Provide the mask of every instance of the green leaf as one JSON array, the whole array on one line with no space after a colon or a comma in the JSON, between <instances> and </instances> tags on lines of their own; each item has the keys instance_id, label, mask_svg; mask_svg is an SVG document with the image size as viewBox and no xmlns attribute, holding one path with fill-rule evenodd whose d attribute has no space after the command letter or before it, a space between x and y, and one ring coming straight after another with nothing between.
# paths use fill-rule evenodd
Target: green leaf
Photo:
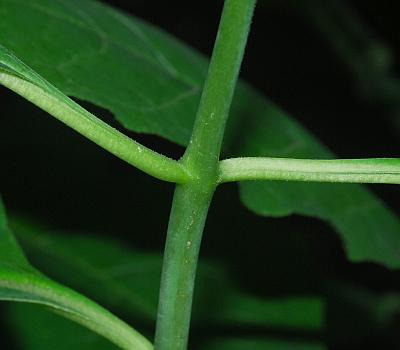
<instances>
[{"instance_id":1,"label":"green leaf","mask_svg":"<svg viewBox=\"0 0 400 350\"><path fill-rule=\"evenodd\" d=\"M116 350L118 348L98 335L59 316L35 305L19 304L10 304L7 309L6 315L8 325L12 328L15 335L15 342L21 349L28 350L51 350L55 349L60 350L69 350L73 349L86 350Z\"/></svg>"},{"instance_id":2,"label":"green leaf","mask_svg":"<svg viewBox=\"0 0 400 350\"><path fill-rule=\"evenodd\" d=\"M63 1L37 0L28 2L17 0L0 0L0 44L15 52L17 56L66 94L94 103L113 112L117 118L126 128L140 132L154 133L182 144L188 142L190 135L200 91L207 66L205 60L164 33L137 19L132 20L130 17L99 2L84 0ZM19 31L14 28L22 28L24 35Z\"/></svg>"},{"instance_id":3,"label":"green leaf","mask_svg":"<svg viewBox=\"0 0 400 350\"><path fill-rule=\"evenodd\" d=\"M0 198L0 300L15 301L43 305L65 317L78 323L107 338L124 349L129 350L133 348L143 350L152 348L149 342L137 332L95 303L70 289L47 278L29 264L8 226L5 210Z\"/></svg>"},{"instance_id":4,"label":"green leaf","mask_svg":"<svg viewBox=\"0 0 400 350\"><path fill-rule=\"evenodd\" d=\"M227 339L221 339L215 340L205 345L200 349L205 350L249 350L247 349L256 350L323 350L327 349L325 346L319 343L315 343L303 341L290 340L274 340L259 338L251 339L229 338Z\"/></svg>"},{"instance_id":5,"label":"green leaf","mask_svg":"<svg viewBox=\"0 0 400 350\"><path fill-rule=\"evenodd\" d=\"M279 216L298 214L316 217L330 222L335 229L340 232L349 258L355 262L370 261L382 264L392 268L400 268L400 221L385 205L365 188L359 185L291 182L259 182L255 181L240 183L240 190L242 201L251 209L260 215ZM247 114L241 126L246 132L241 141L240 156L268 156L321 159L326 158L333 158L333 154L319 143L316 139L264 98L249 90L242 90L241 98L253 107Z\"/></svg>"},{"instance_id":6,"label":"green leaf","mask_svg":"<svg viewBox=\"0 0 400 350\"><path fill-rule=\"evenodd\" d=\"M160 276L161 272L162 256L149 253L141 253L121 245L111 240L89 235L62 234L44 229L22 220L14 219L11 223L18 233L18 237L34 262L51 276L63 281L113 309L122 310L143 321L151 323L155 320ZM252 296L236 287L224 269L215 263L201 261L199 265L199 271L197 279L193 313L194 321L197 325L217 325L253 326L295 330L305 330L320 331L324 324L324 301L314 297L283 297L266 300ZM210 291L210 284L215 287ZM214 311L210 318L210 310Z\"/></svg>"},{"instance_id":7,"label":"green leaf","mask_svg":"<svg viewBox=\"0 0 400 350\"><path fill-rule=\"evenodd\" d=\"M142 21L95 1L83 0L38 0L26 2L19 0L0 0L0 43L15 52L17 56L66 94L94 103L111 111L126 128L136 131L157 134L180 144L187 144L190 135L207 63L202 57L165 33ZM349 257L353 261L373 261L394 269L400 267L400 222L383 204L365 189L359 186L344 185L262 182L241 184L241 197L246 206L259 215L285 216L294 213L326 219L340 233ZM270 102L242 83L237 92L225 141L225 149L233 155L314 158L332 158L332 154L304 129ZM23 28L23 33L15 28Z\"/></svg>"}]
</instances>

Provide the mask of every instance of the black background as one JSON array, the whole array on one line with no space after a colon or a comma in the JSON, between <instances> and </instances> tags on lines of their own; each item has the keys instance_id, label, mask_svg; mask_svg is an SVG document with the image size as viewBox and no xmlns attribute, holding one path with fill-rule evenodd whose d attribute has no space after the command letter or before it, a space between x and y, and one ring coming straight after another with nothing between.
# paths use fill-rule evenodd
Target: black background
<instances>
[{"instance_id":1,"label":"black background","mask_svg":"<svg viewBox=\"0 0 400 350\"><path fill-rule=\"evenodd\" d=\"M0 88L2 110L0 123L1 191L9 211L48 222L55 227L66 230L96 232L121 239L136 248L162 252L173 190L173 185L156 182L114 158L5 89ZM207 333L226 334L233 332L244 335L267 334L299 338L324 339L332 349L361 349L369 345L373 348L396 349L400 347L396 332L400 328L396 317L387 329L381 330L356 307L341 299L340 293L329 287L332 283L368 289L379 294L400 290L400 274L371 263L351 264L346 261L341 241L328 225L315 219L293 216L283 219L265 219L254 215L242 207L238 199L236 185L225 185L218 190L210 212L201 255L224 263L240 285L259 296L294 294L323 295L328 302L326 331L320 334L287 334L279 330L251 329L205 329L193 331L193 343ZM341 158L371 157L399 157L400 129L396 129L386 105L373 103L361 97L353 75L311 23L283 2L279 5L260 0L256 13L241 75L306 126ZM137 1L105 1L163 28L206 55L210 55L223 1ZM399 73L400 49L397 1L359 1L349 1L377 37L392 50L394 61L393 74ZM131 134L141 142L176 158L182 154L183 149L157 137ZM400 194L398 186L369 186L400 216ZM91 105L84 105L112 123L112 115Z\"/></svg>"}]
</instances>

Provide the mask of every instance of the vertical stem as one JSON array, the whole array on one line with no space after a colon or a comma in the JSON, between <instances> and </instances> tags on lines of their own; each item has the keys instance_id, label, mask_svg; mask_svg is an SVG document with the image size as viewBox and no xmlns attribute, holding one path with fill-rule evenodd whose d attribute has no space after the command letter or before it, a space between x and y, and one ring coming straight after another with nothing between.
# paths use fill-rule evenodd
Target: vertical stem
<instances>
[{"instance_id":1,"label":"vertical stem","mask_svg":"<svg viewBox=\"0 0 400 350\"><path fill-rule=\"evenodd\" d=\"M155 341L155 350L185 350L187 346L194 284L197 263L203 230L211 200L218 181L219 154L225 127L246 43L254 7L256 0L226 0L223 11L216 41L213 52L190 143L181 162L192 175L192 179L184 185L177 185L173 202L167 236L160 291L159 304Z\"/></svg>"},{"instance_id":2,"label":"vertical stem","mask_svg":"<svg viewBox=\"0 0 400 350\"><path fill-rule=\"evenodd\" d=\"M195 186L189 185L178 185L175 192L171 213L165 250L159 304L155 342L155 350L182 350L186 349L190 323L191 309L196 269L202 234L209 206L214 189L210 188L205 190L199 185Z\"/></svg>"},{"instance_id":3,"label":"vertical stem","mask_svg":"<svg viewBox=\"0 0 400 350\"><path fill-rule=\"evenodd\" d=\"M219 158L221 145L232 99L234 93L247 39L256 0L226 0L209 68L207 79L204 86L190 143L185 154L184 159L189 169L207 175L216 170Z\"/></svg>"}]
</instances>

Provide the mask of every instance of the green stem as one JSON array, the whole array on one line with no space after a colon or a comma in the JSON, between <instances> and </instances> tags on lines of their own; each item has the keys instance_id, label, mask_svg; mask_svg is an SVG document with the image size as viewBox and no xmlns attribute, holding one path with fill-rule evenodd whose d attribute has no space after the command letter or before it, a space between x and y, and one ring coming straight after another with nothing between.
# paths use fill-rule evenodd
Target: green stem
<instances>
[{"instance_id":1,"label":"green stem","mask_svg":"<svg viewBox=\"0 0 400 350\"><path fill-rule=\"evenodd\" d=\"M227 119L241 64L256 0L226 0L222 15L219 29L206 81L198 110L191 141L181 162L192 175L192 179L183 185L178 185L175 192L168 231L164 258L155 341L155 350L184 350L187 346L195 275L202 234L210 203L215 189L218 183L218 170L220 149Z\"/></svg>"},{"instance_id":2,"label":"green stem","mask_svg":"<svg viewBox=\"0 0 400 350\"><path fill-rule=\"evenodd\" d=\"M248 157L246 158L237 158L224 160L220 162L220 166L219 183L249 180L272 180L295 181L336 182L365 183L377 183L400 184L400 158L351 159L321 160L278 158Z\"/></svg>"},{"instance_id":3,"label":"green stem","mask_svg":"<svg viewBox=\"0 0 400 350\"><path fill-rule=\"evenodd\" d=\"M223 135L242 60L256 0L226 0L216 41L206 81L198 110L191 140L184 157L184 162L193 174L201 173L203 177L214 176L217 169Z\"/></svg>"},{"instance_id":4,"label":"green stem","mask_svg":"<svg viewBox=\"0 0 400 350\"><path fill-rule=\"evenodd\" d=\"M197 263L203 230L209 206L213 193L213 188L205 189L201 184L197 186L189 185L178 185L175 192L169 225L163 265L155 342L155 350L185 350L187 345L190 321L192 300Z\"/></svg>"}]
</instances>

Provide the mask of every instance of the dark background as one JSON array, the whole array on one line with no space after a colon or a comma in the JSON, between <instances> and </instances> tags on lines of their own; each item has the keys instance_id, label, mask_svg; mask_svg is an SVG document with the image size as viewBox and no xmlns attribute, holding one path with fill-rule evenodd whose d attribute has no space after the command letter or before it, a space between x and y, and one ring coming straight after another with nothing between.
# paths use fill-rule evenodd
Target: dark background
<instances>
[{"instance_id":1,"label":"dark background","mask_svg":"<svg viewBox=\"0 0 400 350\"><path fill-rule=\"evenodd\" d=\"M124 164L5 89L0 87L2 111L0 131L0 169L1 191L9 211L48 222L59 229L94 232L119 238L136 248L160 252L163 248L173 190L173 186L157 182ZM283 335L288 337L325 340L332 349L362 349L368 345L373 348L400 349L398 316L394 315L389 324L383 328L364 314L364 310L342 296L339 285L346 289L381 295L400 290L400 274L371 263L351 264L346 261L341 242L329 226L318 220L296 216L283 219L258 218L241 206L235 185L225 185L218 190L210 212L201 255L223 262L237 281L250 291L261 296L289 294L322 295L327 299L327 324L323 333L287 333L277 330L253 329L237 329L199 330L193 333L194 340L205 333L228 334L232 332L245 335L260 334ZM259 1L241 75L305 125L341 158L371 157L399 157L400 128L396 129L396 105L375 100L364 94L354 74L309 19L288 2ZM105 1L163 28L206 55L210 55L223 1L137 1ZM393 56L393 76L399 73L400 51L398 6L396 1L359 1L348 1L379 42L390 48ZM159 138L130 133L140 141L178 159L183 149ZM398 186L369 186L400 216L400 194ZM113 116L91 105L84 105L111 122Z\"/></svg>"}]
</instances>

